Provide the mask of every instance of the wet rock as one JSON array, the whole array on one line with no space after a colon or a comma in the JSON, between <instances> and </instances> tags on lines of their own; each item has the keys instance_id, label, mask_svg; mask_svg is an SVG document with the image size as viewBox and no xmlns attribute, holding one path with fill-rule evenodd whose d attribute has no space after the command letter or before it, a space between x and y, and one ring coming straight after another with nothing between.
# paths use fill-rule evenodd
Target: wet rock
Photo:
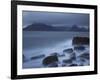
<instances>
[{"instance_id":1,"label":"wet rock","mask_svg":"<svg viewBox=\"0 0 100 80\"><path fill-rule=\"evenodd\" d=\"M79 66L76 64L70 64L72 65L68 65L71 66Z\"/></svg>"},{"instance_id":2,"label":"wet rock","mask_svg":"<svg viewBox=\"0 0 100 80\"><path fill-rule=\"evenodd\" d=\"M83 58L79 59L82 61L80 62L85 62L87 61Z\"/></svg>"},{"instance_id":3,"label":"wet rock","mask_svg":"<svg viewBox=\"0 0 100 80\"><path fill-rule=\"evenodd\" d=\"M55 52L56 53L52 53L51 56L59 56L59 54Z\"/></svg>"},{"instance_id":4,"label":"wet rock","mask_svg":"<svg viewBox=\"0 0 100 80\"><path fill-rule=\"evenodd\" d=\"M64 57L66 55L64 54L59 54L58 57Z\"/></svg>"},{"instance_id":5,"label":"wet rock","mask_svg":"<svg viewBox=\"0 0 100 80\"><path fill-rule=\"evenodd\" d=\"M74 60L75 60L76 56L76 54L74 53L72 48L67 49L63 50L63 54L64 53L67 60L71 59Z\"/></svg>"},{"instance_id":6,"label":"wet rock","mask_svg":"<svg viewBox=\"0 0 100 80\"><path fill-rule=\"evenodd\" d=\"M89 45L89 38L87 37L74 37L72 41L72 45Z\"/></svg>"},{"instance_id":7,"label":"wet rock","mask_svg":"<svg viewBox=\"0 0 100 80\"><path fill-rule=\"evenodd\" d=\"M42 55L38 55L38 56L31 57L31 60L36 59L44 58L45 56L43 53Z\"/></svg>"},{"instance_id":8,"label":"wet rock","mask_svg":"<svg viewBox=\"0 0 100 80\"><path fill-rule=\"evenodd\" d=\"M70 60L63 60L63 63L70 64L72 63L72 59L68 59Z\"/></svg>"},{"instance_id":9,"label":"wet rock","mask_svg":"<svg viewBox=\"0 0 100 80\"><path fill-rule=\"evenodd\" d=\"M66 65L67 64L62 64L62 67L65 67Z\"/></svg>"},{"instance_id":10,"label":"wet rock","mask_svg":"<svg viewBox=\"0 0 100 80\"><path fill-rule=\"evenodd\" d=\"M80 66L84 66L89 65L89 60L79 56L78 58L77 56L76 62L73 63L77 63L79 67Z\"/></svg>"},{"instance_id":11,"label":"wet rock","mask_svg":"<svg viewBox=\"0 0 100 80\"><path fill-rule=\"evenodd\" d=\"M89 57L89 53L84 53L78 57L82 58L87 59L89 60L90 56Z\"/></svg>"},{"instance_id":12,"label":"wet rock","mask_svg":"<svg viewBox=\"0 0 100 80\"><path fill-rule=\"evenodd\" d=\"M63 50L64 53L72 53L74 51L72 50L74 49L71 48Z\"/></svg>"},{"instance_id":13,"label":"wet rock","mask_svg":"<svg viewBox=\"0 0 100 80\"><path fill-rule=\"evenodd\" d=\"M58 63L56 62L50 64L46 67L58 67Z\"/></svg>"},{"instance_id":14,"label":"wet rock","mask_svg":"<svg viewBox=\"0 0 100 80\"><path fill-rule=\"evenodd\" d=\"M59 61L58 58L58 56L56 55L50 55L52 56L48 56L44 58L42 63L43 63L44 66L52 65L53 66L57 65L56 63L55 65L53 64Z\"/></svg>"},{"instance_id":15,"label":"wet rock","mask_svg":"<svg viewBox=\"0 0 100 80\"><path fill-rule=\"evenodd\" d=\"M85 50L85 47L83 46L74 46L74 50L81 51Z\"/></svg>"},{"instance_id":16,"label":"wet rock","mask_svg":"<svg viewBox=\"0 0 100 80\"><path fill-rule=\"evenodd\" d=\"M76 60L76 53L72 53L71 56L71 58L72 60Z\"/></svg>"}]
</instances>

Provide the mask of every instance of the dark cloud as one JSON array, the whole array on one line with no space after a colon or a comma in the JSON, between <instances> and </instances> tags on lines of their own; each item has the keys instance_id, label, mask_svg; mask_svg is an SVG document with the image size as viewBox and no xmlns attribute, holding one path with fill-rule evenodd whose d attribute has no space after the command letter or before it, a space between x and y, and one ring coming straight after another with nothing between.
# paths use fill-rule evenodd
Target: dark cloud
<instances>
[{"instance_id":1,"label":"dark cloud","mask_svg":"<svg viewBox=\"0 0 100 80\"><path fill-rule=\"evenodd\" d=\"M27 11L23 11L23 27L27 26L28 25L36 22L48 24L55 25L59 24L60 26L61 24L64 25L62 24L66 25L64 24L68 25L66 24L71 25L76 24L82 26L89 26L89 14L75 13L65 13L57 12L59 13L55 12L41 12Z\"/></svg>"}]
</instances>

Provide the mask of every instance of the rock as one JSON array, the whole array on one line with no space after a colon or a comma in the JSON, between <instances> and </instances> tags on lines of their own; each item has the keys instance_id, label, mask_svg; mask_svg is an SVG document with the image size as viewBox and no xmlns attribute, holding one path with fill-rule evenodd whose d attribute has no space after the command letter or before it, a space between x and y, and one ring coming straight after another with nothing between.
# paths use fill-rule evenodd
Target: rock
<instances>
[{"instance_id":1,"label":"rock","mask_svg":"<svg viewBox=\"0 0 100 80\"><path fill-rule=\"evenodd\" d=\"M70 60L63 60L63 63L70 64L72 63L72 59L68 59Z\"/></svg>"},{"instance_id":2,"label":"rock","mask_svg":"<svg viewBox=\"0 0 100 80\"><path fill-rule=\"evenodd\" d=\"M64 54L59 54L58 57L64 57L66 55Z\"/></svg>"},{"instance_id":3,"label":"rock","mask_svg":"<svg viewBox=\"0 0 100 80\"><path fill-rule=\"evenodd\" d=\"M55 52L56 53L52 53L51 56L59 56L59 54Z\"/></svg>"},{"instance_id":4,"label":"rock","mask_svg":"<svg viewBox=\"0 0 100 80\"><path fill-rule=\"evenodd\" d=\"M71 66L79 66L76 64L70 64L72 65L68 65Z\"/></svg>"},{"instance_id":5,"label":"rock","mask_svg":"<svg viewBox=\"0 0 100 80\"><path fill-rule=\"evenodd\" d=\"M76 62L73 62L78 64L78 66L84 66L89 65L89 60L85 58L78 56L76 60Z\"/></svg>"},{"instance_id":6,"label":"rock","mask_svg":"<svg viewBox=\"0 0 100 80\"><path fill-rule=\"evenodd\" d=\"M50 64L46 67L58 67L58 63L56 62Z\"/></svg>"},{"instance_id":7,"label":"rock","mask_svg":"<svg viewBox=\"0 0 100 80\"><path fill-rule=\"evenodd\" d=\"M63 50L64 53L72 53L74 51L72 50L74 49L71 48Z\"/></svg>"},{"instance_id":8,"label":"rock","mask_svg":"<svg viewBox=\"0 0 100 80\"><path fill-rule=\"evenodd\" d=\"M42 55L38 55L38 56L31 57L31 60L36 59L44 58L45 56L43 53Z\"/></svg>"},{"instance_id":9,"label":"rock","mask_svg":"<svg viewBox=\"0 0 100 80\"><path fill-rule=\"evenodd\" d=\"M89 38L87 37L74 37L72 41L72 45L89 45Z\"/></svg>"},{"instance_id":10,"label":"rock","mask_svg":"<svg viewBox=\"0 0 100 80\"><path fill-rule=\"evenodd\" d=\"M71 58L72 60L76 60L76 53L72 53L71 56Z\"/></svg>"},{"instance_id":11,"label":"rock","mask_svg":"<svg viewBox=\"0 0 100 80\"><path fill-rule=\"evenodd\" d=\"M78 57L82 58L87 59L89 60L90 56L89 57L89 53L84 53Z\"/></svg>"},{"instance_id":12,"label":"rock","mask_svg":"<svg viewBox=\"0 0 100 80\"><path fill-rule=\"evenodd\" d=\"M52 56L48 56L42 60L44 61L42 62L44 66L47 66L51 64L55 64L54 63L59 61L57 55L50 55Z\"/></svg>"},{"instance_id":13,"label":"rock","mask_svg":"<svg viewBox=\"0 0 100 80\"><path fill-rule=\"evenodd\" d=\"M74 53L72 48L67 49L63 50L63 54L64 53L67 60L71 59L75 60L76 56L76 54Z\"/></svg>"},{"instance_id":14,"label":"rock","mask_svg":"<svg viewBox=\"0 0 100 80\"><path fill-rule=\"evenodd\" d=\"M85 47L83 46L74 46L74 50L81 51L85 50Z\"/></svg>"},{"instance_id":15,"label":"rock","mask_svg":"<svg viewBox=\"0 0 100 80\"><path fill-rule=\"evenodd\" d=\"M62 67L65 67L66 65L67 64L62 64Z\"/></svg>"}]
</instances>

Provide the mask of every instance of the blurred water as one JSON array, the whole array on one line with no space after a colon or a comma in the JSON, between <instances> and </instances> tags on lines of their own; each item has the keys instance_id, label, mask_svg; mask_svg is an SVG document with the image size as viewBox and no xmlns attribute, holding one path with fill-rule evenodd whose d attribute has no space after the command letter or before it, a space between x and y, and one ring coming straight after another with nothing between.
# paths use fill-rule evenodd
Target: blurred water
<instances>
[{"instance_id":1,"label":"blurred water","mask_svg":"<svg viewBox=\"0 0 100 80\"><path fill-rule=\"evenodd\" d=\"M63 32L59 31L61 32L56 31L58 32L52 31L47 31L49 32L45 31L23 31L23 53L26 57L26 59L30 59L31 57L43 54L45 54L45 56L47 56L51 54L52 53L56 52L60 54L63 54L62 50L63 51L65 49L74 47L72 45L72 41L73 37L77 36L81 36L82 38L82 36L87 37L89 37L89 33L87 32ZM42 62L43 59L40 59L36 60L34 62L34 60L24 63L23 64L23 68L34 68L43 67Z\"/></svg>"}]
</instances>

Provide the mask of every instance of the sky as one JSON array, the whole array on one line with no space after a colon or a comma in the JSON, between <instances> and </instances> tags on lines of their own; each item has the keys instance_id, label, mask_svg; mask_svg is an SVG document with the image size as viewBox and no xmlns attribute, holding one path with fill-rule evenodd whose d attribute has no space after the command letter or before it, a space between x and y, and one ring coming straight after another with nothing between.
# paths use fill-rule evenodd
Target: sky
<instances>
[{"instance_id":1,"label":"sky","mask_svg":"<svg viewBox=\"0 0 100 80\"><path fill-rule=\"evenodd\" d=\"M68 13L54 12L45 12L41 11L43 12L36 11L38 12L34 11L23 11L22 16L23 28L24 28L31 24L36 23L43 23L52 25L58 27L56 26L60 27L58 26L70 25L74 25L75 24L81 26L86 26L84 27L89 26L89 14L75 13Z\"/></svg>"}]
</instances>

